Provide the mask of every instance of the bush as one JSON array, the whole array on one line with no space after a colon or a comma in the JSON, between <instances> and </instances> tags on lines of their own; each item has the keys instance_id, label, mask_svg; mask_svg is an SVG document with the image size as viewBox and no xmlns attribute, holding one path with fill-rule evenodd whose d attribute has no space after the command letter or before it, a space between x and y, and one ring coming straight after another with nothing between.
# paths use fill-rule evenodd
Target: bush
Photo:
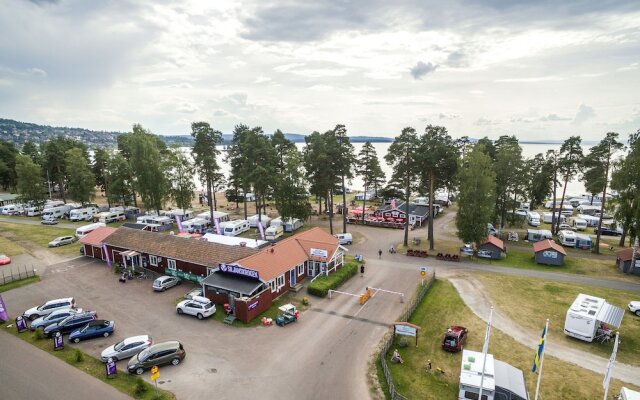
<instances>
[{"instance_id":1,"label":"bush","mask_svg":"<svg viewBox=\"0 0 640 400\"><path fill-rule=\"evenodd\" d=\"M360 264L354 261L351 261L347 263L340 269L330 274L326 277L319 277L310 283L307 290L309 294L320 297L326 297L330 289L336 289L353 276L357 274Z\"/></svg>"},{"instance_id":2,"label":"bush","mask_svg":"<svg viewBox=\"0 0 640 400\"><path fill-rule=\"evenodd\" d=\"M113 270L115 274L120 274L121 272L121 268L119 263L115 263L114 268Z\"/></svg>"},{"instance_id":3,"label":"bush","mask_svg":"<svg viewBox=\"0 0 640 400\"><path fill-rule=\"evenodd\" d=\"M35 339L40 340L45 338L44 331L44 329L37 328L34 334Z\"/></svg>"},{"instance_id":4,"label":"bush","mask_svg":"<svg viewBox=\"0 0 640 400\"><path fill-rule=\"evenodd\" d=\"M81 350L77 349L74 349L74 361L78 363L84 361L84 354Z\"/></svg>"},{"instance_id":5,"label":"bush","mask_svg":"<svg viewBox=\"0 0 640 400\"><path fill-rule=\"evenodd\" d=\"M145 381L140 377L137 377L135 381L135 387L134 392L136 396L141 396L145 394L147 392L148 388Z\"/></svg>"},{"instance_id":6,"label":"bush","mask_svg":"<svg viewBox=\"0 0 640 400\"><path fill-rule=\"evenodd\" d=\"M305 306L308 306L309 305L309 301L308 297L304 296L302 300L302 304Z\"/></svg>"}]
</instances>

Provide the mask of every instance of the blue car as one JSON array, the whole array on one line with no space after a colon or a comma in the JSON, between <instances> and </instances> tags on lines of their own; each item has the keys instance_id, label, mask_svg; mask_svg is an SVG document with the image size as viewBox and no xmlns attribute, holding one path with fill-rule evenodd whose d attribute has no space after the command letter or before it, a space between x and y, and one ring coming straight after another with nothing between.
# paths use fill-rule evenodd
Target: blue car
<instances>
[{"instance_id":1,"label":"blue car","mask_svg":"<svg viewBox=\"0 0 640 400\"><path fill-rule=\"evenodd\" d=\"M50 325L55 324L72 315L74 315L82 312L82 309L73 309L68 309L57 310L46 316L38 318L31 322L30 327L29 327L32 332L40 328L46 329L45 328Z\"/></svg>"},{"instance_id":2,"label":"blue car","mask_svg":"<svg viewBox=\"0 0 640 400\"><path fill-rule=\"evenodd\" d=\"M101 336L107 337L114 332L114 321L100 320L95 320L90 322L82 328L74 331L69 335L69 340L75 343L77 343L84 339L88 339Z\"/></svg>"}]
</instances>

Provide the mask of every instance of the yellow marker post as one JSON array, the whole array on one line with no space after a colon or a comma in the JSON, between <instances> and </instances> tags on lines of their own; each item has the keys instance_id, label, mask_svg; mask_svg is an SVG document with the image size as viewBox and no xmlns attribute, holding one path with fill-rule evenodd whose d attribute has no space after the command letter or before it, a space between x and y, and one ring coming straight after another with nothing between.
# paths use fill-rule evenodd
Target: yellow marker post
<instances>
[{"instance_id":1,"label":"yellow marker post","mask_svg":"<svg viewBox=\"0 0 640 400\"><path fill-rule=\"evenodd\" d=\"M158 393L157 383L157 379L160 377L160 373L157 366L152 366L151 371L150 370L151 374L150 379L155 382L156 394Z\"/></svg>"}]
</instances>

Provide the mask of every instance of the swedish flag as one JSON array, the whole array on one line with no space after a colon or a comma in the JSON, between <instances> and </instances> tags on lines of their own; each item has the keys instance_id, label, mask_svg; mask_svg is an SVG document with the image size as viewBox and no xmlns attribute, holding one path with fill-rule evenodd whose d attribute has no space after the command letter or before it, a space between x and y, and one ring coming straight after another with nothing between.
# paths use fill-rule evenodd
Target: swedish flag
<instances>
[{"instance_id":1,"label":"swedish flag","mask_svg":"<svg viewBox=\"0 0 640 400\"><path fill-rule=\"evenodd\" d=\"M541 337L539 342L538 349L536 353L532 369L532 372L536 372L539 368L541 359L544 349L545 342L547 333L547 324L543 329Z\"/></svg>"}]
</instances>

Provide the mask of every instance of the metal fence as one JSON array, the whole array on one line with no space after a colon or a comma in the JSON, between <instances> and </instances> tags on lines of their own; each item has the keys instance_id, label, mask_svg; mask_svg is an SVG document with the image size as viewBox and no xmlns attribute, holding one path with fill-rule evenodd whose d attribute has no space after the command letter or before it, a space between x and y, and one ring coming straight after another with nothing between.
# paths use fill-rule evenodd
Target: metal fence
<instances>
[{"instance_id":1,"label":"metal fence","mask_svg":"<svg viewBox=\"0 0 640 400\"><path fill-rule=\"evenodd\" d=\"M36 276L37 269L32 266L30 268L25 265L21 267L17 267L17 270L11 270L6 272L2 269L2 283L0 283L2 285L16 281L17 281L31 277Z\"/></svg>"},{"instance_id":2,"label":"metal fence","mask_svg":"<svg viewBox=\"0 0 640 400\"><path fill-rule=\"evenodd\" d=\"M392 375L388 367L385 357L392 345L394 340L394 336L393 332L388 332L383 339L379 356L388 389L392 400L408 400L407 398L396 391ZM398 321L403 322L407 322L420 302L422 301L435 279L435 271L431 278L425 284L414 298L410 302L400 316Z\"/></svg>"}]
</instances>

